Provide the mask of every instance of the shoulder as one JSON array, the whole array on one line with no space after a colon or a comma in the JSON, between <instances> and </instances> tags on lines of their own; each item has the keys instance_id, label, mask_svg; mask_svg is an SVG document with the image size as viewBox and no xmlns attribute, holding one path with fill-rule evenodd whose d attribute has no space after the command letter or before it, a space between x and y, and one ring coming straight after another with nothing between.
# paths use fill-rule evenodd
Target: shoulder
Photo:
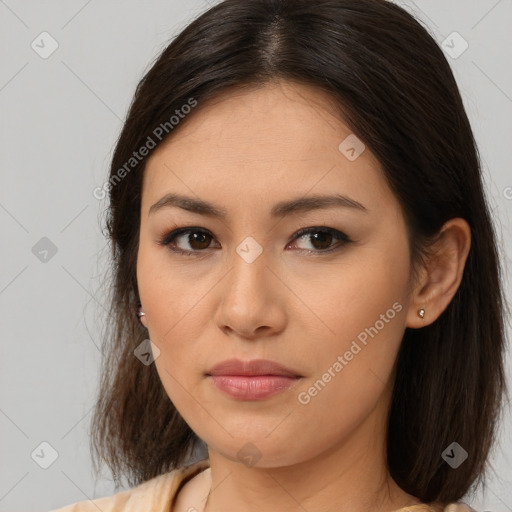
<instances>
[{"instance_id":1,"label":"shoulder","mask_svg":"<svg viewBox=\"0 0 512 512\"><path fill-rule=\"evenodd\" d=\"M82 501L50 511L52 512L98 512L99 509L104 512L127 511L135 510L142 505L146 506L153 505L159 498L161 499L165 489L172 487L173 480L176 479L180 470L176 470L163 474L153 478L131 489L106 497L90 500Z\"/></svg>"},{"instance_id":2,"label":"shoulder","mask_svg":"<svg viewBox=\"0 0 512 512\"><path fill-rule=\"evenodd\" d=\"M446 506L443 512L475 512L475 510L467 505L462 503L454 503Z\"/></svg>"},{"instance_id":3,"label":"shoulder","mask_svg":"<svg viewBox=\"0 0 512 512\"><path fill-rule=\"evenodd\" d=\"M456 503L452 503L445 506L439 505L432 505L422 504L406 507L393 512L475 512L475 510L463 503L458 502Z\"/></svg>"},{"instance_id":4,"label":"shoulder","mask_svg":"<svg viewBox=\"0 0 512 512\"><path fill-rule=\"evenodd\" d=\"M131 489L115 494L111 496L77 502L49 512L96 512L100 511L105 512L139 512L143 510L150 510L154 512L161 512L170 510L170 506L178 488L184 479L205 469L210 465L206 459L196 463L159 475Z\"/></svg>"}]
</instances>

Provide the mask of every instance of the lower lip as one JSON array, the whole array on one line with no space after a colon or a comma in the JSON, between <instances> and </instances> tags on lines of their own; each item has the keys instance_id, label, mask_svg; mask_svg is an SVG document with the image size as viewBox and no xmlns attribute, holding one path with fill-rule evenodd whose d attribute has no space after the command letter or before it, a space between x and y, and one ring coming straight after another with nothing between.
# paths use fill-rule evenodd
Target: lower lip
<instances>
[{"instance_id":1,"label":"lower lip","mask_svg":"<svg viewBox=\"0 0 512 512\"><path fill-rule=\"evenodd\" d=\"M215 375L210 377L217 388L234 398L246 400L261 400L277 394L290 388L299 380L295 377L291 377L272 375L245 376L235 375Z\"/></svg>"}]
</instances>

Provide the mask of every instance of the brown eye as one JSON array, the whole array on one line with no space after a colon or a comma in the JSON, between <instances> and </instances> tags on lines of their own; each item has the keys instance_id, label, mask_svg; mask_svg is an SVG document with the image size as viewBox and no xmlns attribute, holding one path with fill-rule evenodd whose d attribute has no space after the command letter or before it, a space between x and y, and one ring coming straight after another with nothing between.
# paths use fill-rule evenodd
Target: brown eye
<instances>
[{"instance_id":1,"label":"brown eye","mask_svg":"<svg viewBox=\"0 0 512 512\"><path fill-rule=\"evenodd\" d=\"M199 250L207 248L210 245L212 237L204 232L193 233L188 234L188 239L186 239L188 244L192 247L192 250Z\"/></svg>"},{"instance_id":2,"label":"brown eye","mask_svg":"<svg viewBox=\"0 0 512 512\"><path fill-rule=\"evenodd\" d=\"M161 245L168 246L171 251L177 253L188 256L206 253L206 249L211 248L211 244L215 239L211 233L203 229L199 228L184 227L175 230L166 235L163 239L158 242ZM330 253L351 242L350 238L343 233L332 228L322 227L310 227L301 230L295 234L292 240L298 239L310 244L310 247L299 247L299 250L303 250L309 253L317 253L319 254Z\"/></svg>"},{"instance_id":3,"label":"brown eye","mask_svg":"<svg viewBox=\"0 0 512 512\"><path fill-rule=\"evenodd\" d=\"M321 250L329 249L333 239L334 238L332 234L325 232L317 232L317 233L306 235L306 239L309 238L309 240L314 248Z\"/></svg>"},{"instance_id":4,"label":"brown eye","mask_svg":"<svg viewBox=\"0 0 512 512\"><path fill-rule=\"evenodd\" d=\"M311 244L312 249L307 247L298 247L301 249L311 252L326 253L337 249L341 246L351 242L348 236L341 232L332 228L318 227L313 227L300 230L296 235L294 239L299 239ZM333 242L339 241L339 243L332 245Z\"/></svg>"},{"instance_id":5,"label":"brown eye","mask_svg":"<svg viewBox=\"0 0 512 512\"><path fill-rule=\"evenodd\" d=\"M214 238L210 233L202 229L197 228L180 228L166 235L159 243L159 244L167 246L174 252L190 255L199 252L204 252L205 249L209 248L211 243Z\"/></svg>"}]
</instances>

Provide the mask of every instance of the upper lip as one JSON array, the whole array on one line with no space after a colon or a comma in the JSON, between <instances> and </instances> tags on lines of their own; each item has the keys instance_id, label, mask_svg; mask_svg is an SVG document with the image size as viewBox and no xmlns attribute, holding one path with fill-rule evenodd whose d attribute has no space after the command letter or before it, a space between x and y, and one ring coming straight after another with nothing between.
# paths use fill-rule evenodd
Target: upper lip
<instances>
[{"instance_id":1,"label":"upper lip","mask_svg":"<svg viewBox=\"0 0 512 512\"><path fill-rule=\"evenodd\" d=\"M212 367L207 373L207 375L237 375L246 376L271 375L293 377L300 377L300 375L296 372L282 365L272 361L263 359L255 359L247 361L243 361L238 359L230 359L221 362Z\"/></svg>"}]
</instances>

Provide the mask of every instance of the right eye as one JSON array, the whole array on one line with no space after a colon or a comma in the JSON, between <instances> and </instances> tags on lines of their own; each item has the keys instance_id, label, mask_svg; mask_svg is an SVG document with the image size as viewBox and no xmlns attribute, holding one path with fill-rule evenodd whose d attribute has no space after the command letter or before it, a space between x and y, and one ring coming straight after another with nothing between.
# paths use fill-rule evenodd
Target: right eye
<instances>
[{"instance_id":1,"label":"right eye","mask_svg":"<svg viewBox=\"0 0 512 512\"><path fill-rule=\"evenodd\" d=\"M168 246L171 251L177 253L189 256L202 252L209 247L211 242L214 238L210 232L201 228L189 227L174 230L167 234L162 239L157 242L161 245Z\"/></svg>"}]
</instances>

